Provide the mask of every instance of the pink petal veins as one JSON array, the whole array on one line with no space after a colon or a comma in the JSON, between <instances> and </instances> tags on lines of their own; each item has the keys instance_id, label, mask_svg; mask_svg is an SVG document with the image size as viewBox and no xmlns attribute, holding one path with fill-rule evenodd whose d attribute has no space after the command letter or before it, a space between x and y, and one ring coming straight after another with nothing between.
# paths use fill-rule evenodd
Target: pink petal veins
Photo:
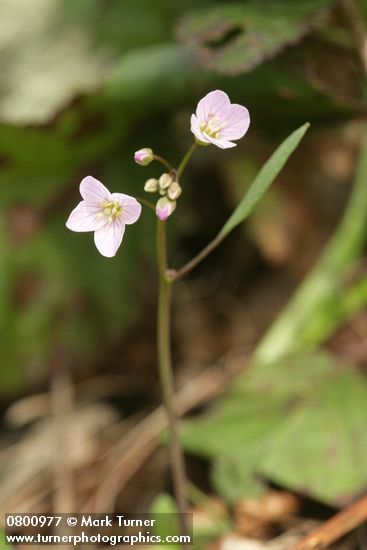
<instances>
[{"instance_id":1,"label":"pink petal veins","mask_svg":"<svg viewBox=\"0 0 367 550\"><path fill-rule=\"evenodd\" d=\"M246 133L249 127L250 123L250 116L248 111L246 107L237 104L233 104L230 108L229 114L227 116L226 122L221 131L221 137L228 140L235 139L239 139L243 137Z\"/></svg>"},{"instance_id":2,"label":"pink petal veins","mask_svg":"<svg viewBox=\"0 0 367 550\"><path fill-rule=\"evenodd\" d=\"M66 227L71 230L77 232L83 232L94 231L100 227L105 222L98 217L99 208L89 204L82 200L71 213L66 223Z\"/></svg>"},{"instance_id":3,"label":"pink petal veins","mask_svg":"<svg viewBox=\"0 0 367 550\"><path fill-rule=\"evenodd\" d=\"M97 205L98 203L99 207L103 201L104 202L111 200L111 194L107 188L98 180L91 176L87 176L81 181L80 188L80 193L83 198L87 203Z\"/></svg>"},{"instance_id":4,"label":"pink petal veins","mask_svg":"<svg viewBox=\"0 0 367 550\"><path fill-rule=\"evenodd\" d=\"M216 90L207 94L204 98L200 100L198 104L196 113L198 118L200 122L206 122L210 116L219 116L222 114L226 113L230 105L230 101L228 95L224 92L220 90Z\"/></svg>"},{"instance_id":5,"label":"pink petal veins","mask_svg":"<svg viewBox=\"0 0 367 550\"><path fill-rule=\"evenodd\" d=\"M95 231L94 236L94 241L97 248L100 253L105 257L114 257L122 241L125 229L125 225L120 218L115 220L111 223L106 223L101 227Z\"/></svg>"},{"instance_id":6,"label":"pink petal veins","mask_svg":"<svg viewBox=\"0 0 367 550\"><path fill-rule=\"evenodd\" d=\"M139 219L142 209L141 205L135 198L125 194L117 193L112 193L112 200L120 202L121 208L121 215L123 223L130 225L134 223Z\"/></svg>"}]
</instances>

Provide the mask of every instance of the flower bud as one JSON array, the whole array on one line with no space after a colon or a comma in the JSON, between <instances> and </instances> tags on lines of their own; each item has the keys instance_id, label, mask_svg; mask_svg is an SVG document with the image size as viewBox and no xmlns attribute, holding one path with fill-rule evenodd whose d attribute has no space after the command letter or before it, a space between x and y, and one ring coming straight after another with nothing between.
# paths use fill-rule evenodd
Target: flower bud
<instances>
[{"instance_id":1,"label":"flower bud","mask_svg":"<svg viewBox=\"0 0 367 550\"><path fill-rule=\"evenodd\" d=\"M154 155L152 149L148 148L143 148L137 151L136 151L134 155L134 159L136 163L143 166L147 166L149 163L153 161L154 157Z\"/></svg>"},{"instance_id":2,"label":"flower bud","mask_svg":"<svg viewBox=\"0 0 367 550\"><path fill-rule=\"evenodd\" d=\"M171 176L169 174L165 173L161 175L159 179L159 186L161 190L165 190L166 189L171 185L172 181L173 181Z\"/></svg>"},{"instance_id":3,"label":"flower bud","mask_svg":"<svg viewBox=\"0 0 367 550\"><path fill-rule=\"evenodd\" d=\"M176 182L174 181L169 187L167 193L168 198L172 200L176 200L181 195L182 191L182 189L178 182Z\"/></svg>"},{"instance_id":4,"label":"flower bud","mask_svg":"<svg viewBox=\"0 0 367 550\"><path fill-rule=\"evenodd\" d=\"M176 207L176 201L172 201L167 198L168 197L163 197L158 200L158 201L156 205L156 214L161 221L165 220L172 214Z\"/></svg>"},{"instance_id":5,"label":"flower bud","mask_svg":"<svg viewBox=\"0 0 367 550\"><path fill-rule=\"evenodd\" d=\"M151 178L146 181L144 186L144 190L149 193L154 193L158 191L159 184L157 179L153 178Z\"/></svg>"}]
</instances>

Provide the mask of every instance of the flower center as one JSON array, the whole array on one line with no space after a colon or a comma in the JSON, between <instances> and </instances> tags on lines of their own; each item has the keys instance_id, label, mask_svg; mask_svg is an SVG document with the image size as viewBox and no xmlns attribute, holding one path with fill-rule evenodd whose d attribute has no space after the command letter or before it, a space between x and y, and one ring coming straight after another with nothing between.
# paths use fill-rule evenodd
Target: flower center
<instances>
[{"instance_id":1,"label":"flower center","mask_svg":"<svg viewBox=\"0 0 367 550\"><path fill-rule=\"evenodd\" d=\"M207 121L200 124L200 130L204 133L208 135L208 136L216 139L220 138L220 131L225 125L225 123L221 122L219 118L217 116L209 114Z\"/></svg>"},{"instance_id":2,"label":"flower center","mask_svg":"<svg viewBox=\"0 0 367 550\"><path fill-rule=\"evenodd\" d=\"M120 203L117 201L105 201L101 203L101 210L98 215L101 219L103 217L108 218L108 223L111 223L122 214L122 209Z\"/></svg>"}]
</instances>

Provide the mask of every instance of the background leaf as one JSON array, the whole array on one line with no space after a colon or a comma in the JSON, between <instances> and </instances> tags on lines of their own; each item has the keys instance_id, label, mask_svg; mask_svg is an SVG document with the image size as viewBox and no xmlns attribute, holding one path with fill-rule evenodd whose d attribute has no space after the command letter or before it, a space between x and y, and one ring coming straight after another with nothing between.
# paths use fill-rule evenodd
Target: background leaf
<instances>
[{"instance_id":1,"label":"background leaf","mask_svg":"<svg viewBox=\"0 0 367 550\"><path fill-rule=\"evenodd\" d=\"M359 301L345 295L344 289L347 270L361 257L366 239L367 207L366 179L367 175L367 130L365 126L363 139L360 149L355 183L350 198L340 225L319 260L300 287L291 301L263 338L256 350L253 360L260 364L271 363L287 355L315 348L331 333L340 322L343 312L348 315L348 310L351 305L354 312L362 308L365 301L365 292L362 287L357 293ZM351 302L355 302L356 309Z\"/></svg>"},{"instance_id":2,"label":"background leaf","mask_svg":"<svg viewBox=\"0 0 367 550\"><path fill-rule=\"evenodd\" d=\"M287 161L289 157L297 147L309 127L309 123L306 123L291 134L277 149L263 166L243 198L218 235L223 238L238 225L244 221L252 211L258 202L273 182Z\"/></svg>"},{"instance_id":3,"label":"background leaf","mask_svg":"<svg viewBox=\"0 0 367 550\"><path fill-rule=\"evenodd\" d=\"M298 41L312 30L315 25L325 20L325 12L332 4L332 0L310 0L300 3L296 3L291 0L273 0L261 2L254 0L241 3L228 3L213 7L198 10L185 16L179 25L178 32L180 39L193 47L201 64L208 68L214 69L220 73L230 75L248 72L264 61L274 56L287 46Z\"/></svg>"},{"instance_id":4,"label":"background leaf","mask_svg":"<svg viewBox=\"0 0 367 550\"><path fill-rule=\"evenodd\" d=\"M232 502L244 496L258 496L261 491L261 479L265 477L286 487L312 496L333 505L359 491L367 484L367 476L364 466L367 456L367 443L364 433L367 420L367 409L363 405L367 399L367 383L363 377L348 366L336 365L334 357L318 354L273 365L272 371L262 378L250 377L228 395L225 399L200 419L184 424L183 440L187 449L213 460L212 480L218 492L226 499ZM289 384L284 385L283 380L288 380Z\"/></svg>"},{"instance_id":5,"label":"background leaf","mask_svg":"<svg viewBox=\"0 0 367 550\"><path fill-rule=\"evenodd\" d=\"M33 0L32 5L26 3L20 7L19 3L6 0L0 3L0 63L3 85L0 103L0 120L5 123L24 124L46 123L60 110L66 107L75 95L90 92L98 87L105 79L108 72L108 59L105 52L91 50L86 32L81 28L70 27L57 28L59 0Z\"/></svg>"}]
</instances>

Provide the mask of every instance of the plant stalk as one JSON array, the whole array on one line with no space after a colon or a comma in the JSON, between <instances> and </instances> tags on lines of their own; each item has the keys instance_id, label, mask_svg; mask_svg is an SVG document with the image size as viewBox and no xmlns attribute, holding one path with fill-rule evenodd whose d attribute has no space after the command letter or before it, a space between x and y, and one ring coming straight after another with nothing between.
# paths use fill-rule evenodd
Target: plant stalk
<instances>
[{"instance_id":1,"label":"plant stalk","mask_svg":"<svg viewBox=\"0 0 367 550\"><path fill-rule=\"evenodd\" d=\"M158 332L157 336L158 344L158 359L163 399L168 419L170 435L170 444L171 464L176 501L180 515L181 529L185 535L188 531L188 527L185 514L187 513L186 487L187 488L184 458L182 449L179 438L177 417L174 409L173 400L173 377L171 355L170 330L171 321L170 317L171 307L171 298L172 284L166 279L165 274L167 267L166 222L157 219L157 255L159 282L158 307Z\"/></svg>"},{"instance_id":2,"label":"plant stalk","mask_svg":"<svg viewBox=\"0 0 367 550\"><path fill-rule=\"evenodd\" d=\"M219 246L224 239L225 239L226 235L218 234L207 246L192 259L180 268L176 270L172 269L169 269L166 274L167 278L171 281L174 282L182 278L187 274L206 258L209 254Z\"/></svg>"},{"instance_id":3,"label":"plant stalk","mask_svg":"<svg viewBox=\"0 0 367 550\"><path fill-rule=\"evenodd\" d=\"M159 162L167 168L169 172L173 170L173 167L166 159L159 155L155 154L153 155L153 159Z\"/></svg>"},{"instance_id":4,"label":"plant stalk","mask_svg":"<svg viewBox=\"0 0 367 550\"><path fill-rule=\"evenodd\" d=\"M180 164L177 169L176 174L177 172L177 176L179 179L183 172L193 153L197 147L199 145L195 142L194 142L183 158Z\"/></svg>"}]
</instances>

